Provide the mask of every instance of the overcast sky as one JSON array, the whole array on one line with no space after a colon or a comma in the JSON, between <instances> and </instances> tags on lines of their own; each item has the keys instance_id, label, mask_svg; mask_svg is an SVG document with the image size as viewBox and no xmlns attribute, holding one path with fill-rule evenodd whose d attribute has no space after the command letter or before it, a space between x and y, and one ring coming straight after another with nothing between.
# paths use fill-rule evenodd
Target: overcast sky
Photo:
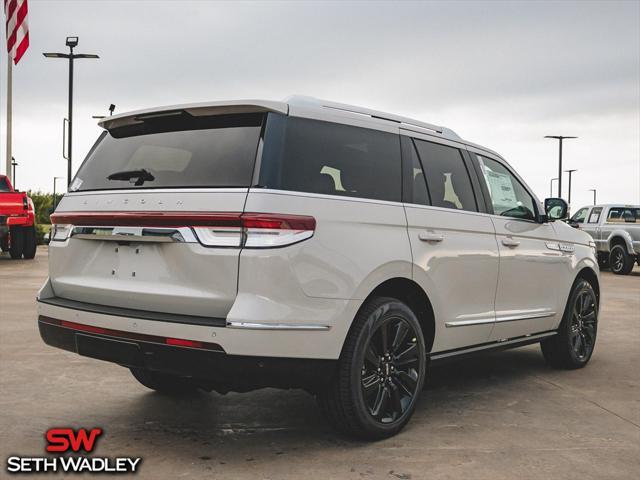
<instances>
[{"instance_id":1,"label":"overcast sky","mask_svg":"<svg viewBox=\"0 0 640 480\"><path fill-rule=\"evenodd\" d=\"M292 94L304 94L396 113L452 128L464 138L498 151L513 165L542 199L549 195L549 180L557 175L557 142L543 139L544 135L575 135L581 138L565 142L564 168L575 168L572 193L574 209L592 201L591 188L598 188L598 202L640 203L640 1L572 2L338 2L88 1L29 1L30 48L14 71L14 121L13 154L18 162L17 187L52 191L53 176L65 176L67 167L61 155L61 129L67 106L67 61L43 58L43 51L65 51L65 36L79 35L78 53L98 53L100 60L79 60L76 66L74 124L74 172L101 130L90 116L105 113L110 102L117 105L116 113L152 106L199 101L250 98L281 99ZM2 49L0 84L2 99L0 171L5 167L6 52Z\"/></svg>"}]
</instances>

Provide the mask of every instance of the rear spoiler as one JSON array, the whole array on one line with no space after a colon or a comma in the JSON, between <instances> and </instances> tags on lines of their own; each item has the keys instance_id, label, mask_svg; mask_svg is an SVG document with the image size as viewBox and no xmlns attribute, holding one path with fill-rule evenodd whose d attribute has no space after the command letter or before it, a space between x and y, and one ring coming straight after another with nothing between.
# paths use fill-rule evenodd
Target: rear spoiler
<instances>
[{"instance_id":1,"label":"rear spoiler","mask_svg":"<svg viewBox=\"0 0 640 480\"><path fill-rule=\"evenodd\" d=\"M210 102L158 107L157 108L140 110L107 117L98 122L98 125L107 130L111 130L115 128L143 123L145 119L175 114L181 112L185 112L192 116L208 116L234 114L269 112L275 112L284 114L288 114L288 104L283 102L255 100L243 100L239 101Z\"/></svg>"}]
</instances>

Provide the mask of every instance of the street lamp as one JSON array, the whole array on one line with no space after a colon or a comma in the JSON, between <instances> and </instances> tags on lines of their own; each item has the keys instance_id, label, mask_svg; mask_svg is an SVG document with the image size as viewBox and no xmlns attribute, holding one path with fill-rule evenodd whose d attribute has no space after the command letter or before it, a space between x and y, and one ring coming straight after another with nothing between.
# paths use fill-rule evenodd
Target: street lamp
<instances>
[{"instance_id":1,"label":"street lamp","mask_svg":"<svg viewBox=\"0 0 640 480\"><path fill-rule=\"evenodd\" d=\"M568 191L568 200L567 202L569 207L568 208L567 214L569 217L571 205L571 193L572 177L572 173L578 170L576 169L569 169L564 171L569 174Z\"/></svg>"},{"instance_id":2,"label":"street lamp","mask_svg":"<svg viewBox=\"0 0 640 480\"><path fill-rule=\"evenodd\" d=\"M13 168L12 181L13 179L13 186L17 191L16 184L16 166L20 165L16 162L16 161L14 157L12 155L11 160L11 164Z\"/></svg>"},{"instance_id":3,"label":"street lamp","mask_svg":"<svg viewBox=\"0 0 640 480\"><path fill-rule=\"evenodd\" d=\"M543 138L548 138L555 139L559 140L559 159L558 178L559 176L558 183L558 197L561 198L562 194L562 155L563 139L574 139L579 137L571 136L556 136L550 135Z\"/></svg>"},{"instance_id":4,"label":"street lamp","mask_svg":"<svg viewBox=\"0 0 640 480\"><path fill-rule=\"evenodd\" d=\"M68 184L70 184L72 176L72 122L73 100L73 71L74 59L83 59L87 58L96 59L100 56L93 54L74 54L73 50L78 44L78 36L66 37L66 44L69 48L69 53L43 53L44 56L48 58L63 58L69 60L68 113L68 131L67 156L66 158L68 162L67 175Z\"/></svg>"},{"instance_id":5,"label":"street lamp","mask_svg":"<svg viewBox=\"0 0 640 480\"><path fill-rule=\"evenodd\" d=\"M590 189L588 190L593 192L593 205L596 205L596 189Z\"/></svg>"},{"instance_id":6,"label":"street lamp","mask_svg":"<svg viewBox=\"0 0 640 480\"><path fill-rule=\"evenodd\" d=\"M53 179L53 199L52 212L55 211L56 205L57 196L56 193L56 181L60 179L64 179L64 177L58 177L54 176Z\"/></svg>"},{"instance_id":7,"label":"street lamp","mask_svg":"<svg viewBox=\"0 0 640 480\"><path fill-rule=\"evenodd\" d=\"M558 178L552 178L550 182L550 197L553 197L553 182L559 180Z\"/></svg>"}]
</instances>

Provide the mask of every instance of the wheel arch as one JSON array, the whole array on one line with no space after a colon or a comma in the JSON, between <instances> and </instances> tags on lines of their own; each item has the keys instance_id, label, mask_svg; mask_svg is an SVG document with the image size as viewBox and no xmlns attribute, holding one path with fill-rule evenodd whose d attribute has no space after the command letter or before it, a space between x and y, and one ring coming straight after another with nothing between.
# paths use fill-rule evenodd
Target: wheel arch
<instances>
[{"instance_id":1,"label":"wheel arch","mask_svg":"<svg viewBox=\"0 0 640 480\"><path fill-rule=\"evenodd\" d=\"M623 230L614 230L609 236L608 241L607 239L609 253L615 245L623 245L629 255L634 253L632 241L629 233Z\"/></svg>"},{"instance_id":2,"label":"wheel arch","mask_svg":"<svg viewBox=\"0 0 640 480\"><path fill-rule=\"evenodd\" d=\"M377 297L391 297L399 300L407 304L415 314L421 326L425 341L426 351L430 352L434 342L435 336L435 317L433 307L431 301L424 290L414 281L410 279L402 277L396 277L385 280L375 287L367 296L359 307L358 313L370 299Z\"/></svg>"},{"instance_id":3,"label":"wheel arch","mask_svg":"<svg viewBox=\"0 0 640 480\"><path fill-rule=\"evenodd\" d=\"M584 267L577 273L576 280L580 278L585 280L590 283L594 290L598 301L598 307L600 304L600 285L598 275L592 268L588 267Z\"/></svg>"}]
</instances>

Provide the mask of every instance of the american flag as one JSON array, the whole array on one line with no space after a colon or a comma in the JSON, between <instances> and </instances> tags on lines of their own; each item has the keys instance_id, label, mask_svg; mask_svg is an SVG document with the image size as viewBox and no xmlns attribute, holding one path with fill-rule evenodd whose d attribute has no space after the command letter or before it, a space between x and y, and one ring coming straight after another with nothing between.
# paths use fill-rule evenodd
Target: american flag
<instances>
[{"instance_id":1,"label":"american flag","mask_svg":"<svg viewBox=\"0 0 640 480\"><path fill-rule=\"evenodd\" d=\"M27 10L28 12L27 0L4 0L4 8L6 20L7 50L11 58L13 58L14 64L17 64L29 46L29 36L27 20Z\"/></svg>"}]
</instances>

